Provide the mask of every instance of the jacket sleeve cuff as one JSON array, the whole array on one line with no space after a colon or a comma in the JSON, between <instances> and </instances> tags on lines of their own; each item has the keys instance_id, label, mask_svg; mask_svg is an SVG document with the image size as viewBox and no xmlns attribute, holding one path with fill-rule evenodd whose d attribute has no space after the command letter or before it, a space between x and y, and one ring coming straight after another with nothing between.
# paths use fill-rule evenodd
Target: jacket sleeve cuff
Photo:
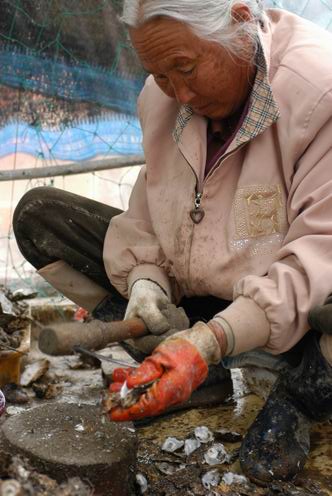
<instances>
[{"instance_id":1,"label":"jacket sleeve cuff","mask_svg":"<svg viewBox=\"0 0 332 496\"><path fill-rule=\"evenodd\" d=\"M153 281L161 287L167 295L171 302L172 300L172 293L170 281L167 275L164 270L160 267L156 265L150 264L141 264L134 267L128 276L128 295L130 295L132 286L137 280L141 279L145 279Z\"/></svg>"},{"instance_id":2,"label":"jacket sleeve cuff","mask_svg":"<svg viewBox=\"0 0 332 496\"><path fill-rule=\"evenodd\" d=\"M232 304L213 318L213 320L217 320L224 329L226 334L229 345L227 351L227 355L234 356L258 348L264 347L269 340L270 334L270 324L266 317L265 312L251 299L240 295Z\"/></svg>"}]
</instances>

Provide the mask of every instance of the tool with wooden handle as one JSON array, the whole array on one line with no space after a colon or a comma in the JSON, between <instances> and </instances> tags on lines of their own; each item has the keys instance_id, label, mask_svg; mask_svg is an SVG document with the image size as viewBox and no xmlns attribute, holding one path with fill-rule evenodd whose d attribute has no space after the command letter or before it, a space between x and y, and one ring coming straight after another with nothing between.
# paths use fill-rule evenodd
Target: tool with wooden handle
<instances>
[{"instance_id":1,"label":"tool with wooden handle","mask_svg":"<svg viewBox=\"0 0 332 496\"><path fill-rule=\"evenodd\" d=\"M127 339L140 337L149 334L143 320L136 318L122 321L106 322L98 320L93 320L87 323L73 322L63 323L45 327L41 332L39 338L39 347L42 352L51 355L68 355L73 353L73 346L80 345L87 349L97 350L106 347L109 343L120 342Z\"/></svg>"}]
</instances>

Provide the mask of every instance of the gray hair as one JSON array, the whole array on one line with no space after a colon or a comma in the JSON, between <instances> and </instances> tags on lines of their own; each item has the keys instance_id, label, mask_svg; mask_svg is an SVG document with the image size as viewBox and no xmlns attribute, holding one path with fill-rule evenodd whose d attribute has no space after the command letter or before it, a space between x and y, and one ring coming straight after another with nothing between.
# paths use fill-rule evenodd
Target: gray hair
<instances>
[{"instance_id":1,"label":"gray hair","mask_svg":"<svg viewBox=\"0 0 332 496\"><path fill-rule=\"evenodd\" d=\"M261 0L124 0L122 21L129 26L135 28L141 26L145 22L154 18L161 17L168 17L188 25L196 35L207 40L216 42L220 44L231 52L238 55L247 56L240 41L245 35L252 40L255 53L258 47L257 28L257 24L262 18L264 9ZM252 17L252 21L246 21L234 24L232 22L232 7L237 4L247 5L250 10Z\"/></svg>"}]
</instances>

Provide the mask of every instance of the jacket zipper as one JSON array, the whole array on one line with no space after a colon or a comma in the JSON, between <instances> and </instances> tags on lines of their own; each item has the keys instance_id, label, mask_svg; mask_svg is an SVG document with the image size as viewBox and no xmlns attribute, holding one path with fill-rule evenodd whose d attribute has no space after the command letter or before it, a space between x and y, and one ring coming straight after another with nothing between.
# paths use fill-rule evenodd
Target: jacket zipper
<instances>
[{"instance_id":1,"label":"jacket zipper","mask_svg":"<svg viewBox=\"0 0 332 496\"><path fill-rule=\"evenodd\" d=\"M243 144L222 158L219 163L217 162L208 174L201 184L195 171L185 157L183 156L191 169L196 179L196 183L194 203L194 208L190 212L190 216L193 221L193 229L192 229L190 246L188 254L187 265L186 269L187 275L187 285L189 289L189 281L191 280L190 273L190 264L192 245L194 230L194 225L200 223L203 219L205 215L205 212L201 205L203 194L203 188L206 181L219 166L230 156L234 154L241 148L245 145Z\"/></svg>"},{"instance_id":2,"label":"jacket zipper","mask_svg":"<svg viewBox=\"0 0 332 496\"><path fill-rule=\"evenodd\" d=\"M201 206L201 201L203 193L196 190L194 202L194 209L190 211L190 214L191 218L195 224L199 224L201 222L205 215L205 213Z\"/></svg>"},{"instance_id":3,"label":"jacket zipper","mask_svg":"<svg viewBox=\"0 0 332 496\"><path fill-rule=\"evenodd\" d=\"M201 185L196 173L189 163L188 163L192 170L196 178L196 187L194 203L194 208L190 212L190 216L195 224L199 224L203 219L205 215L205 212L201 205L203 194L204 185L214 172L218 168L223 164L226 159L233 155L242 148L246 144L244 143L231 152L225 155L220 161L215 164L201 183Z\"/></svg>"}]
</instances>

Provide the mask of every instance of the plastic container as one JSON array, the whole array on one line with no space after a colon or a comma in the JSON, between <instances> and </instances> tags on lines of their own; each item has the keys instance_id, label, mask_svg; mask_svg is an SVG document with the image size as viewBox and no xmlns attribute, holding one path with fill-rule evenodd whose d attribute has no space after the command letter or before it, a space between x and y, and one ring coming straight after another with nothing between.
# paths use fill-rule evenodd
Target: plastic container
<instances>
[{"instance_id":1,"label":"plastic container","mask_svg":"<svg viewBox=\"0 0 332 496\"><path fill-rule=\"evenodd\" d=\"M22 340L19 348L15 351L8 350L4 351L0 351L0 388L6 384L12 383L19 384L21 372L21 361L24 356L23 352L26 353L30 350L31 334L31 329L29 325L28 328L24 329L23 334Z\"/></svg>"}]
</instances>

